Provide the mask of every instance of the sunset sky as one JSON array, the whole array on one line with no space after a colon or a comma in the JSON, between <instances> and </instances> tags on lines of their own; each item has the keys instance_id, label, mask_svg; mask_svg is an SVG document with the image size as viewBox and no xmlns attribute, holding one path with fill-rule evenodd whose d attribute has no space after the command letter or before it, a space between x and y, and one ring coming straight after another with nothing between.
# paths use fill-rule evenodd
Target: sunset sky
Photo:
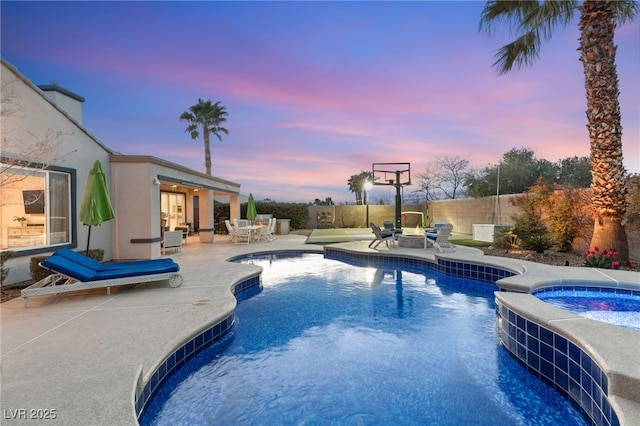
<instances>
[{"instance_id":1,"label":"sunset sky","mask_svg":"<svg viewBox=\"0 0 640 426\"><path fill-rule=\"evenodd\" d=\"M346 184L350 176L370 169L375 162L410 162L414 180L436 158L461 157L478 168L496 164L510 148L528 148L549 161L590 154L586 129L584 77L579 59L577 18L567 29L559 28L533 67L498 76L492 66L495 51L511 40L506 29L490 35L477 29L484 1L362 2L15 2L1 1L1 55L35 84L55 83L85 98L83 120L85 128L110 148L124 154L152 155L204 172L203 139L192 140L178 117L200 98L218 101L227 108L229 136L212 140L212 174L241 184L243 194L253 193L256 199L309 202L330 197L337 203L356 200ZM640 20L617 29L616 36L625 164L629 172L640 173Z\"/></svg>"}]
</instances>

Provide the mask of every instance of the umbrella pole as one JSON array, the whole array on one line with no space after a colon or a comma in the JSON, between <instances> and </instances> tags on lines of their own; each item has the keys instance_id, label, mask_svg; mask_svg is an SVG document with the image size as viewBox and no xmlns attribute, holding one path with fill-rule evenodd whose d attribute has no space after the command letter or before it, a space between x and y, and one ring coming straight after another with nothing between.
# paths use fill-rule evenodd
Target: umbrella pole
<instances>
[{"instance_id":1,"label":"umbrella pole","mask_svg":"<svg viewBox=\"0 0 640 426\"><path fill-rule=\"evenodd\" d=\"M86 255L88 256L89 254L89 247L91 231L91 225L89 225L88 232L87 246L85 254Z\"/></svg>"}]
</instances>

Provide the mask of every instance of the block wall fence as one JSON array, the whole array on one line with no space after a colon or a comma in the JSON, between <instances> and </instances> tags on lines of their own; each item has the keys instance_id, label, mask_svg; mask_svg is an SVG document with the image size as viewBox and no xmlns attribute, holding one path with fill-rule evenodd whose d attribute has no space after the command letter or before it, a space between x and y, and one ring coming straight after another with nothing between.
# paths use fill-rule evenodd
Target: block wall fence
<instances>
[{"instance_id":1,"label":"block wall fence","mask_svg":"<svg viewBox=\"0 0 640 426\"><path fill-rule=\"evenodd\" d=\"M498 202L496 196L477 198L431 201L419 204L403 205L402 212L419 212L423 213L425 227L432 227L434 223L445 222L453 224L454 232L466 234L472 234L473 224L486 224L513 225L512 216L520 213L519 209L509 204L509 199L515 195L500 195ZM368 227L367 220L367 208L369 221L381 226L385 220L395 222L395 205L341 205L339 206L309 206L309 218L307 224L307 229L314 229L323 227L322 218L330 216L333 220L330 227L341 228L353 228ZM403 222L403 228L414 228L420 224L421 215L413 213L407 213Z\"/></svg>"},{"instance_id":2,"label":"block wall fence","mask_svg":"<svg viewBox=\"0 0 640 426\"><path fill-rule=\"evenodd\" d=\"M435 223L444 222L453 224L453 233L473 235L473 224L491 224L513 226L513 221L512 217L521 214L520 209L514 206L508 201L519 193L506 195L477 198L432 201L419 204L420 205L402 205L402 212L423 212L425 227L432 227ZM346 228L367 228L367 206L357 205L339 206L309 206L309 217L306 228L313 229L325 227ZM368 205L368 222L373 222L382 227L384 220L395 222L395 205ZM627 231L630 259L636 262L640 262L640 231ZM419 225L421 220L421 215L409 213L403 223L403 228L409 230ZM573 249L582 251L588 248L588 241L576 240ZM324 213L324 218L331 217L332 223L323 225L319 222Z\"/></svg>"}]
</instances>

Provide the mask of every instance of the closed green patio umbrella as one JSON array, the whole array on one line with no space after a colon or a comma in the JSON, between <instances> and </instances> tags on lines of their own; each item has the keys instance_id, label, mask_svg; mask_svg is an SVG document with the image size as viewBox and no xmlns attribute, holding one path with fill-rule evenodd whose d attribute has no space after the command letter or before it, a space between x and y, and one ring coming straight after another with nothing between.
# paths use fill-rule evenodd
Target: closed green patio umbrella
<instances>
[{"instance_id":1,"label":"closed green patio umbrella","mask_svg":"<svg viewBox=\"0 0 640 426\"><path fill-rule=\"evenodd\" d=\"M255 203L254 199L252 194L250 193L248 200L247 208L247 212L246 215L248 220L252 221L256 218L257 214Z\"/></svg>"},{"instance_id":2,"label":"closed green patio umbrella","mask_svg":"<svg viewBox=\"0 0 640 426\"><path fill-rule=\"evenodd\" d=\"M87 254L89 249L91 227L100 225L104 222L115 218L115 214L112 207L111 203L105 175L100 161L96 160L93 167L89 173L80 207L79 217L83 224L89 226L89 230L87 242Z\"/></svg>"}]
</instances>

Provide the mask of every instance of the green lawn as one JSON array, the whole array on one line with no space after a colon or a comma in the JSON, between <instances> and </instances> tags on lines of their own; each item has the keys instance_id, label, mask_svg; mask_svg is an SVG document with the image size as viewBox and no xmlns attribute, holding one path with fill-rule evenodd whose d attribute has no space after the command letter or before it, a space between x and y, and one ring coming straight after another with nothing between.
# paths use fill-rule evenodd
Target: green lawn
<instances>
[{"instance_id":1,"label":"green lawn","mask_svg":"<svg viewBox=\"0 0 640 426\"><path fill-rule=\"evenodd\" d=\"M314 229L308 237L306 243L311 244L327 244L363 240L373 240L373 234L369 228L333 228L329 229ZM473 247L488 247L491 243L472 240L471 235L452 233L449 240L452 244ZM406 232L411 233L415 232L414 229L407 229Z\"/></svg>"}]
</instances>

